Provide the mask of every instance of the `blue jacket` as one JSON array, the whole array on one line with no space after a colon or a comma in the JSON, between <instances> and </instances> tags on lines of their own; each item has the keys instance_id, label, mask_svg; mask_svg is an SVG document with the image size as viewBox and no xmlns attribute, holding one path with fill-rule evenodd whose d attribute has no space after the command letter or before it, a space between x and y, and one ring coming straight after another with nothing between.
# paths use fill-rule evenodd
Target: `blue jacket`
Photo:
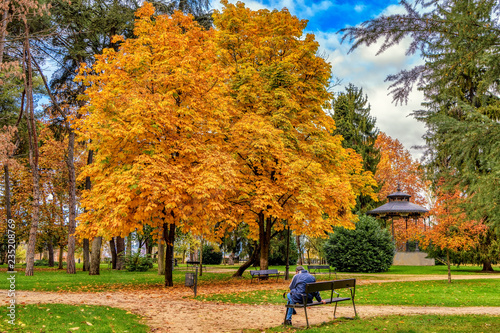
<instances>
[{"instance_id":1,"label":"blue jacket","mask_svg":"<svg viewBox=\"0 0 500 333\"><path fill-rule=\"evenodd\" d=\"M303 270L296 274L293 278L289 286L290 290L291 298L294 303L303 303L303 299L301 295L305 293L306 284L316 282L315 277L310 274L307 270ZM308 303L312 302L314 297L319 302L321 301L321 297L319 293L320 292L308 293Z\"/></svg>"}]
</instances>

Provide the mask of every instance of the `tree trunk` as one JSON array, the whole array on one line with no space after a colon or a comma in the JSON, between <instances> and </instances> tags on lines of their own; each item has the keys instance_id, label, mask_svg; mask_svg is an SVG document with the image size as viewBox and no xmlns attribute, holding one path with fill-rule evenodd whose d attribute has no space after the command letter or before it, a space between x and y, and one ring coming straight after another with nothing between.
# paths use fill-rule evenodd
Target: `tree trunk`
<instances>
[{"instance_id":1,"label":"tree trunk","mask_svg":"<svg viewBox=\"0 0 500 333\"><path fill-rule=\"evenodd\" d=\"M38 145L38 141L36 125L34 114L34 108L32 86L32 74L31 57L29 41L29 29L27 23L25 23L25 30L26 34L24 48L23 59L24 57L23 68L25 73L27 74L25 80L25 87L27 102L25 116L27 121L27 125L29 141L29 162L32 174L33 184L32 217L26 256L26 265L25 276L32 276L34 273L34 265L35 257L36 237L39 221L40 197L39 174L38 164L39 154ZM26 68L24 64L28 67Z\"/></svg>"},{"instance_id":2,"label":"tree trunk","mask_svg":"<svg viewBox=\"0 0 500 333\"><path fill-rule=\"evenodd\" d=\"M89 271L90 269L90 243L89 239L85 238L83 240L83 271ZM85 190L91 190L91 182L90 177L87 176L85 179ZM93 160L93 150L89 150L88 155L87 161L87 165L88 165L92 164Z\"/></svg>"},{"instance_id":3,"label":"tree trunk","mask_svg":"<svg viewBox=\"0 0 500 333\"><path fill-rule=\"evenodd\" d=\"M76 241L75 239L76 223L76 180L75 175L74 156L75 134L73 129L69 128L68 153L67 159L69 191L69 201L68 240L67 263L67 274L76 274L75 256L74 258Z\"/></svg>"},{"instance_id":4,"label":"tree trunk","mask_svg":"<svg viewBox=\"0 0 500 333\"><path fill-rule=\"evenodd\" d=\"M202 276L203 260L203 238L201 238L200 245L199 264L199 276Z\"/></svg>"},{"instance_id":5,"label":"tree trunk","mask_svg":"<svg viewBox=\"0 0 500 333\"><path fill-rule=\"evenodd\" d=\"M163 223L163 237L166 243L165 264L165 287L173 287L173 276L172 261L174 258L173 254L174 254L175 230L175 224Z\"/></svg>"},{"instance_id":6,"label":"tree trunk","mask_svg":"<svg viewBox=\"0 0 500 333\"><path fill-rule=\"evenodd\" d=\"M300 240L300 235L296 235L296 239L297 247L299 254L298 265L303 265L303 252Z\"/></svg>"},{"instance_id":7,"label":"tree trunk","mask_svg":"<svg viewBox=\"0 0 500 333\"><path fill-rule=\"evenodd\" d=\"M260 255L260 270L268 270L269 251L270 243L271 229L272 225L270 216L266 220L262 211L259 215L259 233Z\"/></svg>"},{"instance_id":8,"label":"tree trunk","mask_svg":"<svg viewBox=\"0 0 500 333\"><path fill-rule=\"evenodd\" d=\"M450 265L451 267L450 259L449 250L446 251L447 259L448 275L448 283L451 283L451 269Z\"/></svg>"},{"instance_id":9,"label":"tree trunk","mask_svg":"<svg viewBox=\"0 0 500 333\"><path fill-rule=\"evenodd\" d=\"M5 46L5 42L7 34L7 27L9 11L8 8L3 8L2 18L0 22L1 23L0 34L0 63L1 65L3 61L3 57Z\"/></svg>"},{"instance_id":10,"label":"tree trunk","mask_svg":"<svg viewBox=\"0 0 500 333\"><path fill-rule=\"evenodd\" d=\"M165 250L164 241L162 237L161 236L158 242L158 275L165 275L165 265L169 263L167 263L165 261Z\"/></svg>"},{"instance_id":11,"label":"tree trunk","mask_svg":"<svg viewBox=\"0 0 500 333\"><path fill-rule=\"evenodd\" d=\"M60 246L59 248L59 252L58 259L59 260L58 265L58 270L63 270L63 256L64 246Z\"/></svg>"},{"instance_id":12,"label":"tree trunk","mask_svg":"<svg viewBox=\"0 0 500 333\"><path fill-rule=\"evenodd\" d=\"M131 253L132 243L132 238L130 233L128 237L127 235L126 250L126 256L131 256L132 252Z\"/></svg>"},{"instance_id":13,"label":"tree trunk","mask_svg":"<svg viewBox=\"0 0 500 333\"><path fill-rule=\"evenodd\" d=\"M153 246L150 241L150 239L148 236L145 240L146 254L146 256L148 256L152 257L152 250Z\"/></svg>"},{"instance_id":14,"label":"tree trunk","mask_svg":"<svg viewBox=\"0 0 500 333\"><path fill-rule=\"evenodd\" d=\"M48 245L47 243L48 249L48 266L50 267L54 267L54 257L53 240L53 236L51 235L49 235L48 240Z\"/></svg>"},{"instance_id":15,"label":"tree trunk","mask_svg":"<svg viewBox=\"0 0 500 333\"><path fill-rule=\"evenodd\" d=\"M83 240L83 271L89 271L90 267L90 244L89 239L85 238Z\"/></svg>"},{"instance_id":16,"label":"tree trunk","mask_svg":"<svg viewBox=\"0 0 500 333\"><path fill-rule=\"evenodd\" d=\"M125 265L124 264L125 243L125 240L121 236L117 236L116 239L116 250L117 254L116 263L116 269L119 270L123 270Z\"/></svg>"},{"instance_id":17,"label":"tree trunk","mask_svg":"<svg viewBox=\"0 0 500 333\"><path fill-rule=\"evenodd\" d=\"M7 221L12 219L11 203L10 184L9 168L8 164L3 165L4 171L4 178L5 188L4 193L5 203L6 215Z\"/></svg>"},{"instance_id":18,"label":"tree trunk","mask_svg":"<svg viewBox=\"0 0 500 333\"><path fill-rule=\"evenodd\" d=\"M238 268L237 272L233 274L233 277L241 277L245 270L249 267L257 263L259 258L260 251L260 247L258 243L254 240L254 248L252 254L248 260L242 265Z\"/></svg>"},{"instance_id":19,"label":"tree trunk","mask_svg":"<svg viewBox=\"0 0 500 333\"><path fill-rule=\"evenodd\" d=\"M117 259L117 257L115 243L114 236L109 242L110 249L111 255L111 259L112 269L116 269Z\"/></svg>"},{"instance_id":20,"label":"tree trunk","mask_svg":"<svg viewBox=\"0 0 500 333\"><path fill-rule=\"evenodd\" d=\"M92 242L91 257L90 264L89 275L100 275L100 259L101 253L102 237L95 237Z\"/></svg>"},{"instance_id":21,"label":"tree trunk","mask_svg":"<svg viewBox=\"0 0 500 333\"><path fill-rule=\"evenodd\" d=\"M492 264L490 260L485 260L484 259L483 264L482 272L493 272L494 270L492 266Z\"/></svg>"}]
</instances>

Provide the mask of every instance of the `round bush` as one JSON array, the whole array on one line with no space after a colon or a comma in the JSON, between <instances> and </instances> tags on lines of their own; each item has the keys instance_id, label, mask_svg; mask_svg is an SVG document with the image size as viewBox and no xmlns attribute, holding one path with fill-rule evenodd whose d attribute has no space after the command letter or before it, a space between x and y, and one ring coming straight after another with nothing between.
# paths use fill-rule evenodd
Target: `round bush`
<instances>
[{"instance_id":1,"label":"round bush","mask_svg":"<svg viewBox=\"0 0 500 333\"><path fill-rule=\"evenodd\" d=\"M217 265L221 264L222 260L222 253L219 251L215 251L214 247L210 245L203 245L202 263L205 264Z\"/></svg>"},{"instance_id":2,"label":"round bush","mask_svg":"<svg viewBox=\"0 0 500 333\"><path fill-rule=\"evenodd\" d=\"M356 229L351 230L340 227L334 228L334 232L325 245L326 258L331 267L335 267L337 271L350 272L383 272L388 270L392 264L395 251L395 247L392 241L390 233L386 230L382 230L376 220L364 214L356 224Z\"/></svg>"}]
</instances>

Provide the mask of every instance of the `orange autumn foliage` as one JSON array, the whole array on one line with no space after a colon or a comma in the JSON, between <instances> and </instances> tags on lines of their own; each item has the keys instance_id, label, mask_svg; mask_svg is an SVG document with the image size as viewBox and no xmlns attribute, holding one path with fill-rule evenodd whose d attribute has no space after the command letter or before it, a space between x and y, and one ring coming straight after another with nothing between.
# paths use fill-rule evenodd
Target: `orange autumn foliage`
<instances>
[{"instance_id":1,"label":"orange autumn foliage","mask_svg":"<svg viewBox=\"0 0 500 333\"><path fill-rule=\"evenodd\" d=\"M324 113L323 107L331 97L327 90L331 70L327 62L316 55L319 46L313 35L301 36L307 22L292 17L287 11L251 11L242 4L233 5L223 2L225 9L214 14L215 30L205 31L188 16L178 13L153 17L153 7L147 3L139 10L134 32L135 38L114 40L121 42L119 51L106 50L93 67L82 69L78 79L87 84L86 97L88 104L80 111L79 134L91 142L88 147L96 152L94 163L85 167L81 177L89 176L93 183L92 189L83 193L81 204L87 211L79 216L79 234L86 237L124 235L147 224L153 227L180 226L182 230L217 238L219 232L243 222L249 223L253 236L264 231L268 236L274 223L286 220L294 231L314 236L323 235L335 225L352 226L356 218L351 212L358 194L372 195L375 182L371 173L363 171L361 157L352 150L342 148L342 136L332 136L334 121ZM264 219L270 222L263 230ZM283 226L277 223L275 230Z\"/></svg>"},{"instance_id":2,"label":"orange autumn foliage","mask_svg":"<svg viewBox=\"0 0 500 333\"><path fill-rule=\"evenodd\" d=\"M385 201L387 196L392 193L396 192L399 184L401 190L412 196L411 201L418 205L425 206L430 204L425 194L428 192L429 184L425 179L423 172L418 161L414 160L408 150L403 146L399 140L392 138L383 132L380 132L375 143L375 147L380 150L381 157L376 171L375 178L379 185L383 185L381 189L377 194L380 201Z\"/></svg>"},{"instance_id":3,"label":"orange autumn foliage","mask_svg":"<svg viewBox=\"0 0 500 333\"><path fill-rule=\"evenodd\" d=\"M254 231L263 231L263 218L270 222L287 220L292 230L300 234L318 236L331 229L332 225L351 226L355 218L351 212L358 194L372 195L373 175L362 170L362 158L352 150L342 148L342 136L332 136L335 125L333 120L322 109L331 96L327 89L331 71L330 65L317 54L319 44L312 34L303 34L307 22L291 15L286 9L273 11L265 10L252 11L241 3L233 5L223 0L224 9L213 14L220 59L232 72L228 84L235 111L234 122L228 132L228 145L238 164L239 196L233 201L244 209L242 219L249 224ZM277 230L283 227L276 223Z\"/></svg>"},{"instance_id":4,"label":"orange autumn foliage","mask_svg":"<svg viewBox=\"0 0 500 333\"><path fill-rule=\"evenodd\" d=\"M227 99L222 92L228 71L218 63L213 37L214 31L205 31L190 17L176 11L171 17L164 15L152 17L154 10L152 4L146 3L138 12L134 32L136 37L122 41L119 51L108 49L98 56L93 68L82 68L78 78L88 86L86 93L88 103L81 111L82 121L78 122L79 134L91 142L88 148L95 151L94 163L86 166L81 177L89 176L92 181L92 189L83 193L81 204L86 210L79 218L78 234L85 237L126 235L145 226L180 225L184 230L200 234L210 234L216 221L232 221L225 213L227 205L226 195L233 191L235 175L231 156L220 148L230 119Z\"/></svg>"},{"instance_id":5,"label":"orange autumn foliage","mask_svg":"<svg viewBox=\"0 0 500 333\"><path fill-rule=\"evenodd\" d=\"M463 250L465 251L473 247L478 244L480 236L486 232L487 227L480 221L471 220L467 218L466 214L460 206L466 199L461 191L456 189L452 192L446 192L439 186L436 192L437 199L434 207L430 213L435 217L436 223L425 234L423 245L427 246L430 244L443 250L459 251Z\"/></svg>"}]
</instances>

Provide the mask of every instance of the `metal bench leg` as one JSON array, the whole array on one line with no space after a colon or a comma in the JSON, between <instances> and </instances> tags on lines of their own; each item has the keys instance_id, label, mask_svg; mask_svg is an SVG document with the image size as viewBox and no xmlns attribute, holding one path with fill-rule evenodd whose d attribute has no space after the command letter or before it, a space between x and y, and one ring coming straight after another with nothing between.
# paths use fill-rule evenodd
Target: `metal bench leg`
<instances>
[{"instance_id":1,"label":"metal bench leg","mask_svg":"<svg viewBox=\"0 0 500 333\"><path fill-rule=\"evenodd\" d=\"M304 306L306 320L307 326L308 329L309 327L308 319L307 312L307 306Z\"/></svg>"},{"instance_id":2,"label":"metal bench leg","mask_svg":"<svg viewBox=\"0 0 500 333\"><path fill-rule=\"evenodd\" d=\"M353 306L355 314L355 317L357 317L357 314L355 306L354 300L352 299Z\"/></svg>"},{"instance_id":3,"label":"metal bench leg","mask_svg":"<svg viewBox=\"0 0 500 333\"><path fill-rule=\"evenodd\" d=\"M338 302L335 302L334 315L334 319L336 319L336 311Z\"/></svg>"}]
</instances>

